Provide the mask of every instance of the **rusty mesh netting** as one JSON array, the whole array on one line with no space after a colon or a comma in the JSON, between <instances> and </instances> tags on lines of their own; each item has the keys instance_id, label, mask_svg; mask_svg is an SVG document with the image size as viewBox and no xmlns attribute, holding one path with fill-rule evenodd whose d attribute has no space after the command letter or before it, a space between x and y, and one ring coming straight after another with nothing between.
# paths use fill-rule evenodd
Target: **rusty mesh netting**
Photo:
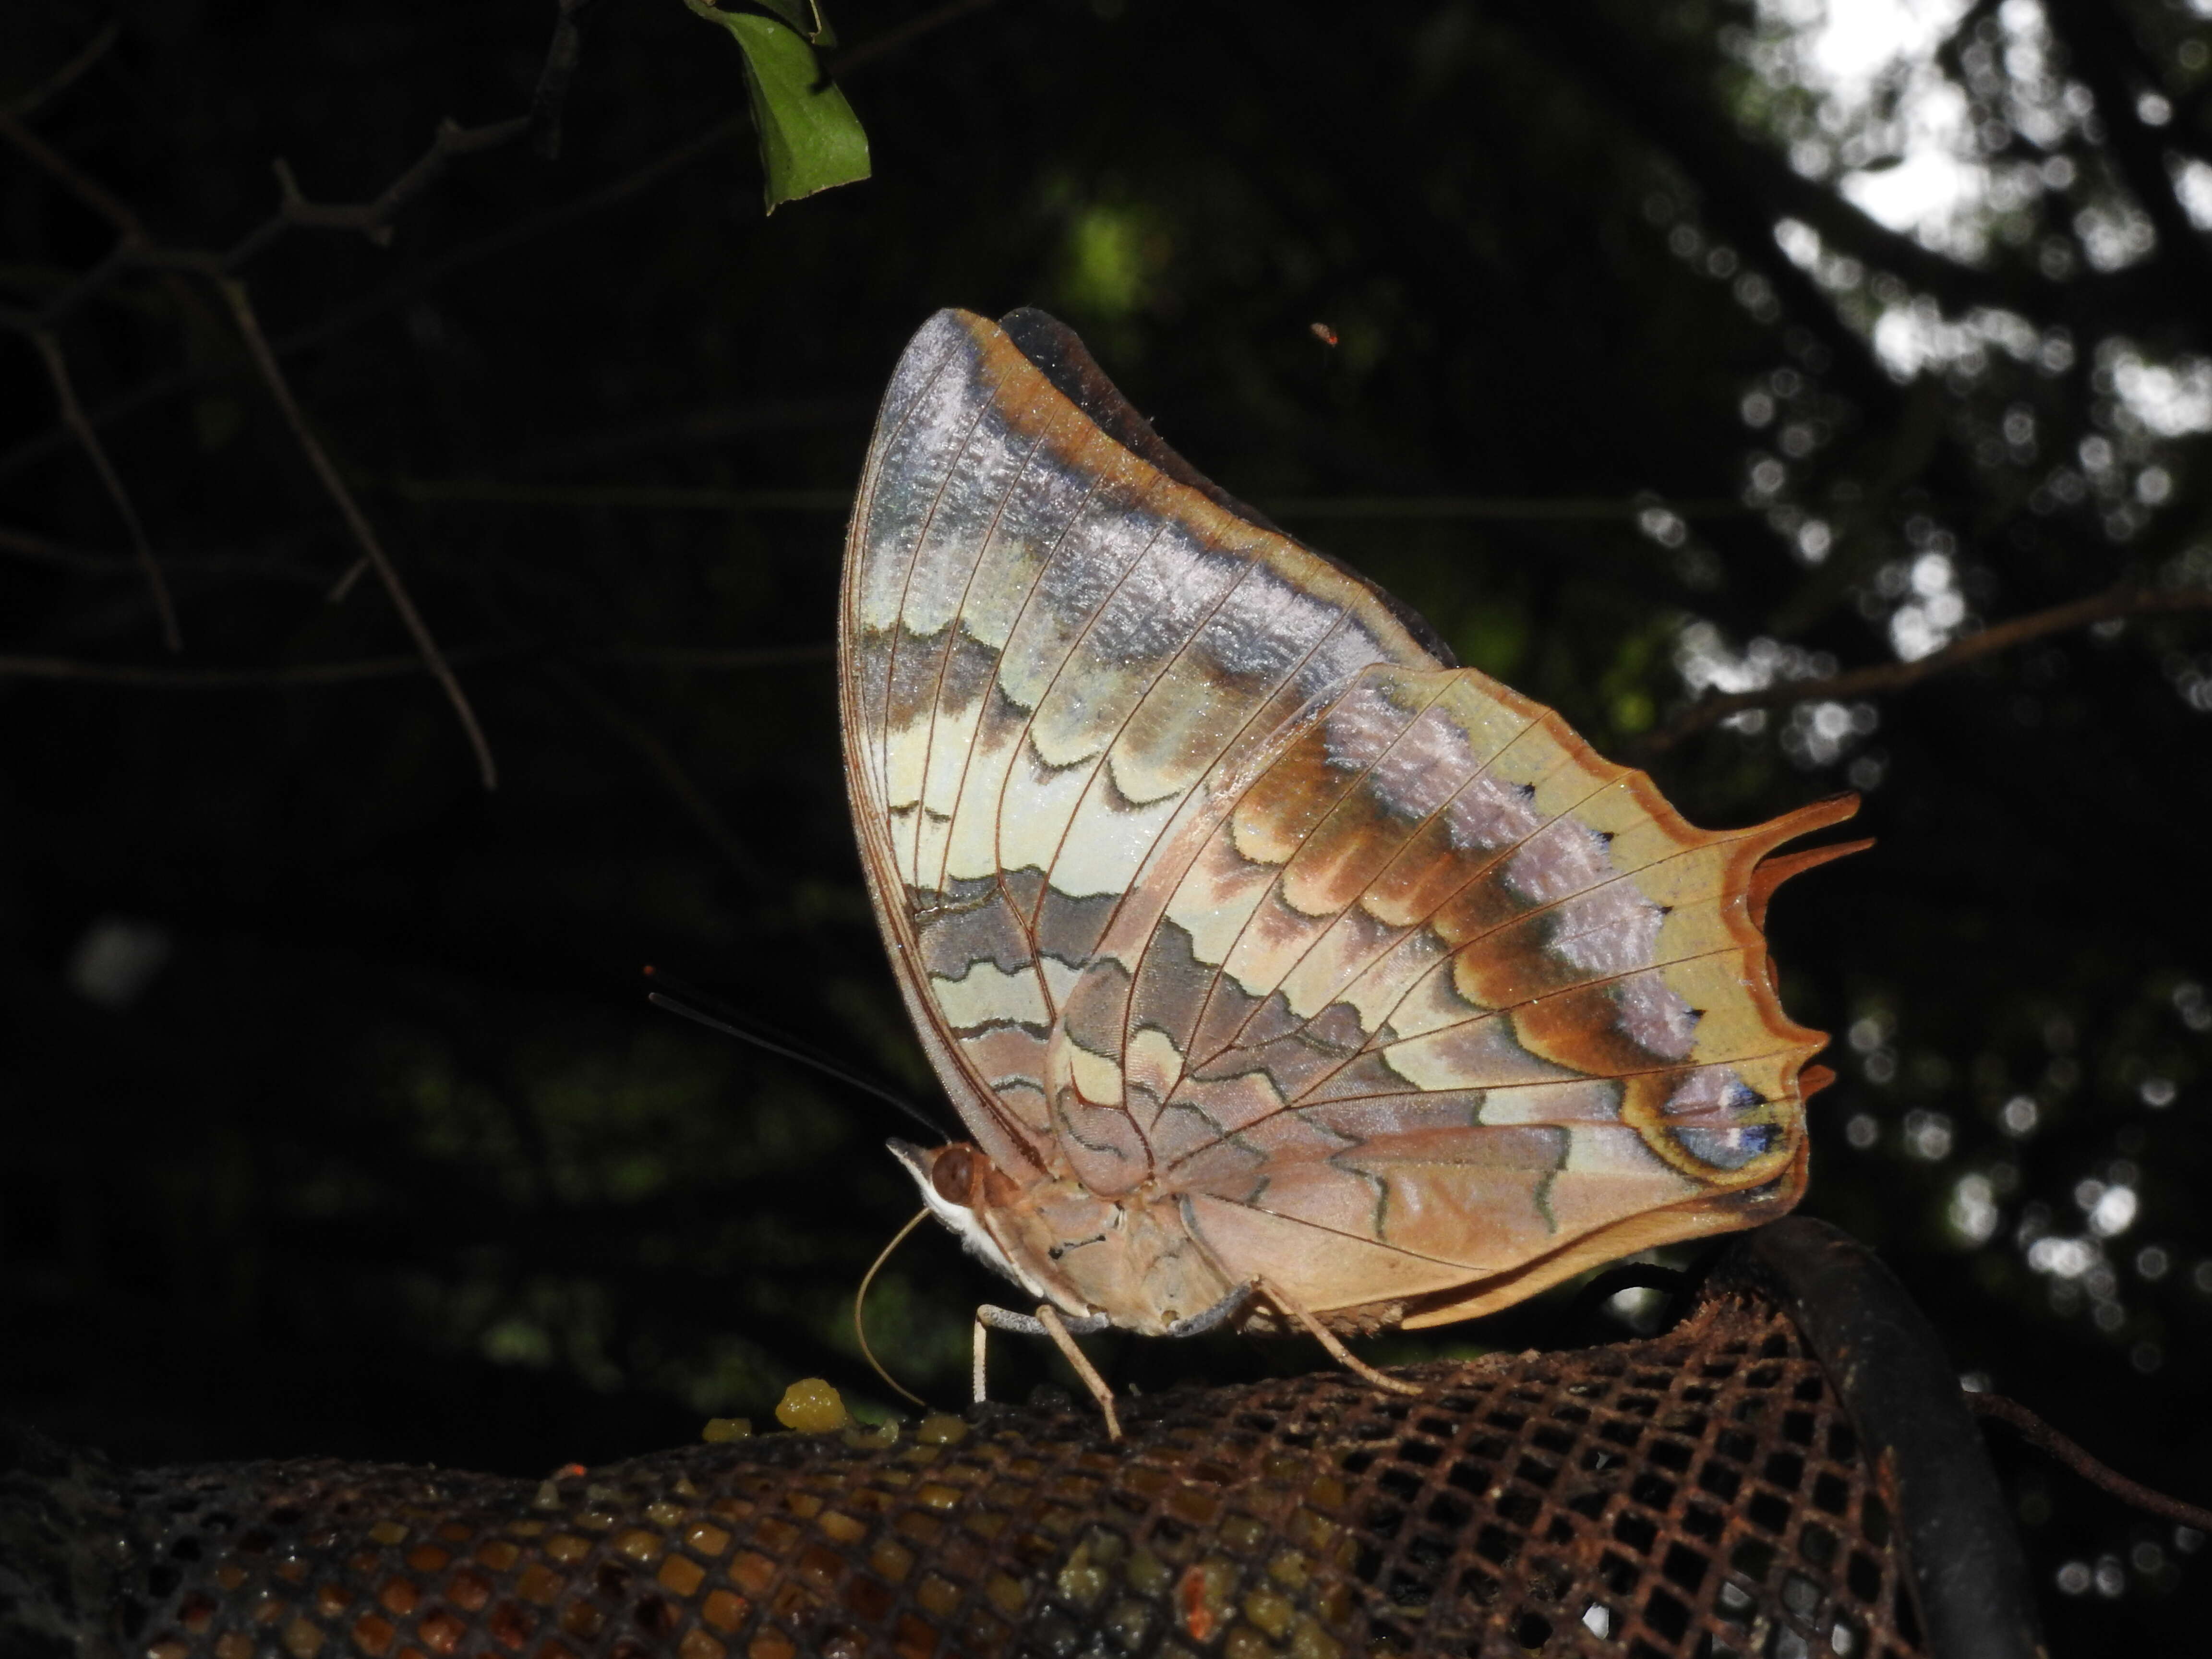
<instances>
[{"instance_id":1,"label":"rusty mesh netting","mask_svg":"<svg viewBox=\"0 0 2212 1659\"><path fill-rule=\"evenodd\" d=\"M1391 1397L1340 1374L1153 1396L1127 1407L1127 1441L1110 1446L1091 1412L981 1408L971 1420L935 1417L886 1448L787 1433L654 1455L546 1482L315 1460L122 1474L93 1522L87 1558L102 1564L96 1632L75 1650L167 1659L438 1659L459 1654L738 1659L1024 1654L1322 1659L1358 1655L1903 1656L1923 1652L1893 1492L1796 1324L1778 1306L1740 1287L1711 1297L1675 1331L1649 1341L1418 1368L1425 1398Z\"/></svg>"}]
</instances>

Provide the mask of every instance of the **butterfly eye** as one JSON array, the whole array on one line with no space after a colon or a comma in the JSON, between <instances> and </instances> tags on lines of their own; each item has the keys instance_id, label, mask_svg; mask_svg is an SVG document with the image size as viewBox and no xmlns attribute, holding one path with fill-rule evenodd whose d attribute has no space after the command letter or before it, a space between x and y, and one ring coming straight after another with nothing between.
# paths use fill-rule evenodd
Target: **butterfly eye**
<instances>
[{"instance_id":1,"label":"butterfly eye","mask_svg":"<svg viewBox=\"0 0 2212 1659\"><path fill-rule=\"evenodd\" d=\"M938 1195L953 1204L972 1207L975 1184L977 1156L974 1148L964 1143L956 1143L940 1151L932 1167L931 1182Z\"/></svg>"}]
</instances>

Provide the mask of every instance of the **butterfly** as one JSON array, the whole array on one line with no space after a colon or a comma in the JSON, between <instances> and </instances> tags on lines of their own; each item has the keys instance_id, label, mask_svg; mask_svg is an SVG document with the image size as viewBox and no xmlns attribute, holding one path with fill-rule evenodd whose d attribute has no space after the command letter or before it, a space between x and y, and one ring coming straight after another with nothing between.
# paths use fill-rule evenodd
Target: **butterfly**
<instances>
[{"instance_id":1,"label":"butterfly","mask_svg":"<svg viewBox=\"0 0 2212 1659\"><path fill-rule=\"evenodd\" d=\"M1644 775L1603 761L1554 713L1454 659L1420 617L1212 485L1158 437L1065 326L1035 309L993 321L947 309L914 336L884 397L848 532L838 636L845 771L869 891L908 1013L970 1139L933 1149L893 1141L930 1211L1035 1303L1036 1314L978 1310L977 1398L986 1324L1053 1336L1113 1417L1111 1399L1069 1336L1110 1326L1154 1335L1304 1326L1356 1368L1340 1336L1472 1318L1638 1249L1759 1224L1791 1209L1807 1181L1803 1099L1827 1074L1806 1064L1827 1041L1782 1012L1760 928L1778 883L1849 848L1776 854L1781 843L1851 815L1855 797L1823 799L1753 828L1711 833L1688 825Z\"/></svg>"}]
</instances>

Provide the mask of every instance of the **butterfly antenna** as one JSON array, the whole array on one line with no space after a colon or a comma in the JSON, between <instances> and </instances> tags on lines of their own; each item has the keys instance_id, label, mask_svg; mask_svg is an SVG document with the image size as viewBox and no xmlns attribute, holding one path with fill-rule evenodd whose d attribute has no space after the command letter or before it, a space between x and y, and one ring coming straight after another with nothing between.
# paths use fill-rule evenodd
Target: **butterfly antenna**
<instances>
[{"instance_id":1,"label":"butterfly antenna","mask_svg":"<svg viewBox=\"0 0 2212 1659\"><path fill-rule=\"evenodd\" d=\"M898 1382L876 1358L867 1340L863 1314L866 1297L875 1276L902 1243L931 1213L927 1205L911 1218L879 1254L861 1280L854 1302L854 1326L862 1355L881 1379L897 1394L924 1411L930 1409L927 1402Z\"/></svg>"},{"instance_id":2,"label":"butterfly antenna","mask_svg":"<svg viewBox=\"0 0 2212 1659\"><path fill-rule=\"evenodd\" d=\"M955 1138L921 1108L899 1092L784 1035L766 1033L727 1008L714 1012L702 1005L714 1000L686 987L681 996L657 988L648 992L648 1002L724 1034L809 1066L894 1107L942 1141ZM644 970L648 976L665 983L665 978L650 965Z\"/></svg>"}]
</instances>

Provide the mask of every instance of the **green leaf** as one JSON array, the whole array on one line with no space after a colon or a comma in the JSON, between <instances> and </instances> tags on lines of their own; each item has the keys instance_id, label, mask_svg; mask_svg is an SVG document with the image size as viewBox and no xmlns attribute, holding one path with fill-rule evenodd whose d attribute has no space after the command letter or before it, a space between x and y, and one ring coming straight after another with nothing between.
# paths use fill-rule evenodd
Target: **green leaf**
<instances>
[{"instance_id":1,"label":"green leaf","mask_svg":"<svg viewBox=\"0 0 2212 1659\"><path fill-rule=\"evenodd\" d=\"M743 52L749 98L759 140L764 172L766 210L832 187L867 179L871 173L867 138L848 101L823 70L805 30L811 23L818 39L829 33L811 0L763 0L777 15L719 11L703 0L686 0L695 13L726 27Z\"/></svg>"}]
</instances>

